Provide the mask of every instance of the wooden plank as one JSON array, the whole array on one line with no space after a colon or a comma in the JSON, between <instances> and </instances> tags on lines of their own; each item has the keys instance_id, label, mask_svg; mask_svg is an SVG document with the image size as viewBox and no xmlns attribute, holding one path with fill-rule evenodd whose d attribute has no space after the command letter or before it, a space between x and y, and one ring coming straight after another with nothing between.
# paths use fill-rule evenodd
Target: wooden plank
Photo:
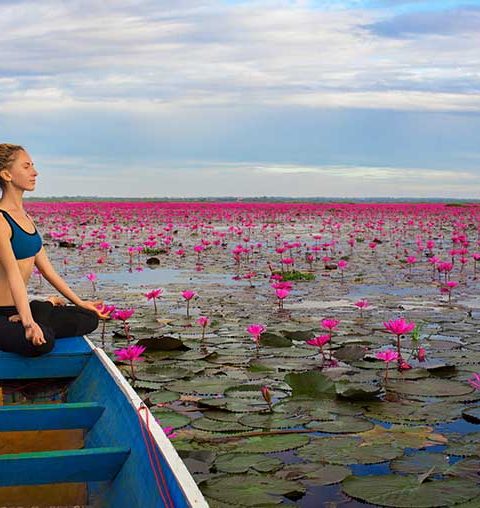
<instances>
[{"instance_id":1,"label":"wooden plank","mask_svg":"<svg viewBox=\"0 0 480 508\"><path fill-rule=\"evenodd\" d=\"M0 486L29 485L37 485L50 483L111 481L122 467L130 452L129 448L119 447L103 447L75 450L51 451L0 455Z\"/></svg>"},{"instance_id":2,"label":"wooden plank","mask_svg":"<svg viewBox=\"0 0 480 508\"><path fill-rule=\"evenodd\" d=\"M95 402L78 403L40 404L16 405L4 406L0 407L0 432L9 431L40 430L83 429L89 429L93 426L104 411L104 407Z\"/></svg>"},{"instance_id":3,"label":"wooden plank","mask_svg":"<svg viewBox=\"0 0 480 508\"><path fill-rule=\"evenodd\" d=\"M17 431L0 433L0 454L8 454L49 450L63 450L83 448L85 431L81 429L74 429L70 430Z\"/></svg>"},{"instance_id":4,"label":"wooden plank","mask_svg":"<svg viewBox=\"0 0 480 508\"><path fill-rule=\"evenodd\" d=\"M74 377L78 376L85 366L91 356L92 351L89 345L83 337L72 337L72 338L57 339L54 349L48 354L37 357L25 357L20 355L0 351L0 379L24 379L45 378Z\"/></svg>"},{"instance_id":5,"label":"wooden plank","mask_svg":"<svg viewBox=\"0 0 480 508\"><path fill-rule=\"evenodd\" d=\"M2 506L29 507L37 508L40 506L46 507L55 506L77 506L87 505L88 501L88 495L86 483L64 483L60 484L51 484L28 486L0 487L0 498Z\"/></svg>"}]
</instances>

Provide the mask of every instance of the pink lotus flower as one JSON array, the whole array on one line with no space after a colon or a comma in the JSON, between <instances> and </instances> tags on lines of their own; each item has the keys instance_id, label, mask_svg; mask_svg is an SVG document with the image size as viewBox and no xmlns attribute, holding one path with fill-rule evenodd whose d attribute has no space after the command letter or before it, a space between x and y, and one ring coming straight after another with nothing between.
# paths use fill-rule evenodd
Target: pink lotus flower
<instances>
[{"instance_id":1,"label":"pink lotus flower","mask_svg":"<svg viewBox=\"0 0 480 508\"><path fill-rule=\"evenodd\" d=\"M387 383L388 379L388 371L389 363L394 361L398 361L400 357L398 353L392 350L388 350L384 351L376 352L375 356L376 358L381 360L385 362L386 364L384 383Z\"/></svg>"},{"instance_id":2,"label":"pink lotus flower","mask_svg":"<svg viewBox=\"0 0 480 508\"><path fill-rule=\"evenodd\" d=\"M400 336L404 334L409 333L414 330L416 326L414 322L409 323L408 324L404 318L400 318L395 320L391 320L383 323L386 329L391 333L397 335L398 370L405 370L404 364L408 365L403 359L401 355Z\"/></svg>"},{"instance_id":3,"label":"pink lotus flower","mask_svg":"<svg viewBox=\"0 0 480 508\"><path fill-rule=\"evenodd\" d=\"M426 359L426 352L425 348L421 347L419 347L417 351L417 358L419 362L424 362Z\"/></svg>"},{"instance_id":4,"label":"pink lotus flower","mask_svg":"<svg viewBox=\"0 0 480 508\"><path fill-rule=\"evenodd\" d=\"M444 283L444 285L440 287L440 292L444 294L448 294L448 302L452 301L451 300L451 294L453 289L459 285L459 282L455 281L448 281Z\"/></svg>"},{"instance_id":5,"label":"pink lotus flower","mask_svg":"<svg viewBox=\"0 0 480 508\"><path fill-rule=\"evenodd\" d=\"M324 364L325 362L325 354L324 356L323 346L331 340L331 336L329 335L318 335L320 336L315 336L315 337L306 341L307 344L315 346L320 348L320 350ZM331 358L331 353L329 354L330 358Z\"/></svg>"},{"instance_id":6,"label":"pink lotus flower","mask_svg":"<svg viewBox=\"0 0 480 508\"><path fill-rule=\"evenodd\" d=\"M202 325L202 340L204 339L206 326L209 324L209 318L205 316L200 316L197 320L197 325L198 323L201 327Z\"/></svg>"},{"instance_id":7,"label":"pink lotus flower","mask_svg":"<svg viewBox=\"0 0 480 508\"><path fill-rule=\"evenodd\" d=\"M134 382L136 380L135 371L134 372L133 362L143 361L145 359L140 356L145 350L146 348L142 346L136 345L129 345L128 347L114 351L114 353L117 357L118 360L123 361L129 361L131 370L131 375Z\"/></svg>"},{"instance_id":8,"label":"pink lotus flower","mask_svg":"<svg viewBox=\"0 0 480 508\"><path fill-rule=\"evenodd\" d=\"M265 332L266 330L266 326L262 324L252 324L247 327L247 332L252 336L252 340L254 341L256 345L257 354L258 356L260 339L261 334Z\"/></svg>"},{"instance_id":9,"label":"pink lotus flower","mask_svg":"<svg viewBox=\"0 0 480 508\"><path fill-rule=\"evenodd\" d=\"M348 265L347 261L343 260L339 260L337 264L337 265L340 270L344 270Z\"/></svg>"},{"instance_id":10,"label":"pink lotus flower","mask_svg":"<svg viewBox=\"0 0 480 508\"><path fill-rule=\"evenodd\" d=\"M412 368L413 367L409 364L402 358L401 360L400 358L400 363L398 367L398 370L401 371L408 370Z\"/></svg>"},{"instance_id":11,"label":"pink lotus flower","mask_svg":"<svg viewBox=\"0 0 480 508\"><path fill-rule=\"evenodd\" d=\"M198 294L194 291L190 290L186 290L182 292L182 295L185 300L186 300L187 304L186 315L188 319L189 317L189 307L190 301Z\"/></svg>"},{"instance_id":12,"label":"pink lotus flower","mask_svg":"<svg viewBox=\"0 0 480 508\"><path fill-rule=\"evenodd\" d=\"M93 289L93 293L95 293L96 289L95 284L96 279L97 281L97 277L95 273L88 273L87 275L86 273L86 278L91 281Z\"/></svg>"},{"instance_id":13,"label":"pink lotus flower","mask_svg":"<svg viewBox=\"0 0 480 508\"><path fill-rule=\"evenodd\" d=\"M182 292L182 294L183 298L188 301L194 298L197 294L195 291L187 290L186 290Z\"/></svg>"},{"instance_id":14,"label":"pink lotus flower","mask_svg":"<svg viewBox=\"0 0 480 508\"><path fill-rule=\"evenodd\" d=\"M321 326L325 329L332 331L339 325L340 321L335 319L323 319L321 322Z\"/></svg>"},{"instance_id":15,"label":"pink lotus flower","mask_svg":"<svg viewBox=\"0 0 480 508\"><path fill-rule=\"evenodd\" d=\"M471 386L477 390L480 390L480 375L479 373L475 373L471 376L473 377L469 379L468 382Z\"/></svg>"},{"instance_id":16,"label":"pink lotus flower","mask_svg":"<svg viewBox=\"0 0 480 508\"><path fill-rule=\"evenodd\" d=\"M197 323L201 326L204 327L208 325L209 321L209 318L205 316L201 316L197 319Z\"/></svg>"},{"instance_id":17,"label":"pink lotus flower","mask_svg":"<svg viewBox=\"0 0 480 508\"><path fill-rule=\"evenodd\" d=\"M283 309L283 300L289 295L290 291L286 289L276 289L275 291L278 301L279 309Z\"/></svg>"},{"instance_id":18,"label":"pink lotus flower","mask_svg":"<svg viewBox=\"0 0 480 508\"><path fill-rule=\"evenodd\" d=\"M415 327L415 322L407 323L404 318L400 318L395 320L391 320L383 323L386 329L391 333L397 335L402 335L411 332Z\"/></svg>"},{"instance_id":19,"label":"pink lotus flower","mask_svg":"<svg viewBox=\"0 0 480 508\"><path fill-rule=\"evenodd\" d=\"M157 311L156 298L162 296L163 292L163 288L158 288L144 294L147 298L149 300L153 299L154 305L154 313L157 314Z\"/></svg>"},{"instance_id":20,"label":"pink lotus flower","mask_svg":"<svg viewBox=\"0 0 480 508\"><path fill-rule=\"evenodd\" d=\"M315 346L322 348L325 344L329 342L331 338L330 335L320 335L306 341L307 344Z\"/></svg>"},{"instance_id":21,"label":"pink lotus flower","mask_svg":"<svg viewBox=\"0 0 480 508\"><path fill-rule=\"evenodd\" d=\"M114 351L114 353L117 357L118 360L127 361L142 361L145 359L140 357L146 349L144 346L135 345L131 345L126 348L119 349Z\"/></svg>"},{"instance_id":22,"label":"pink lotus flower","mask_svg":"<svg viewBox=\"0 0 480 508\"><path fill-rule=\"evenodd\" d=\"M135 310L136 309L130 308L132 309L128 309L122 310L118 309L112 312L111 317L111 318L115 320L119 320L123 321L124 329L126 337L129 343L131 341L130 328L129 323L128 325L127 320L134 314Z\"/></svg>"},{"instance_id":23,"label":"pink lotus flower","mask_svg":"<svg viewBox=\"0 0 480 508\"><path fill-rule=\"evenodd\" d=\"M388 350L384 351L376 352L375 356L376 358L385 362L388 363L399 360L398 359L398 353L392 350Z\"/></svg>"},{"instance_id":24,"label":"pink lotus flower","mask_svg":"<svg viewBox=\"0 0 480 508\"><path fill-rule=\"evenodd\" d=\"M129 319L135 312L135 308L131 308L129 309L123 309L125 310L118 309L114 311L111 315L112 319L125 321Z\"/></svg>"},{"instance_id":25,"label":"pink lotus flower","mask_svg":"<svg viewBox=\"0 0 480 508\"><path fill-rule=\"evenodd\" d=\"M362 299L354 303L355 306L360 309L360 317L363 318L363 309L366 309L369 305L369 303L367 299Z\"/></svg>"},{"instance_id":26,"label":"pink lotus flower","mask_svg":"<svg viewBox=\"0 0 480 508\"><path fill-rule=\"evenodd\" d=\"M258 341L260 337L260 335L266 331L266 327L262 324L252 324L247 327L247 332L253 336L254 337L252 337L254 341Z\"/></svg>"},{"instance_id":27,"label":"pink lotus flower","mask_svg":"<svg viewBox=\"0 0 480 508\"><path fill-rule=\"evenodd\" d=\"M164 291L163 288L159 288L154 290L153 290L144 294L147 298L149 300L157 298L162 295Z\"/></svg>"},{"instance_id":28,"label":"pink lotus flower","mask_svg":"<svg viewBox=\"0 0 480 508\"><path fill-rule=\"evenodd\" d=\"M174 431L174 427L170 426L162 427L161 423L159 419L155 419L158 424L159 424L167 438L172 439L176 437L177 435Z\"/></svg>"},{"instance_id":29,"label":"pink lotus flower","mask_svg":"<svg viewBox=\"0 0 480 508\"><path fill-rule=\"evenodd\" d=\"M272 400L271 393L269 387L268 387L264 385L264 386L261 387L261 392L263 397L265 401L268 405L270 412L272 412Z\"/></svg>"}]
</instances>

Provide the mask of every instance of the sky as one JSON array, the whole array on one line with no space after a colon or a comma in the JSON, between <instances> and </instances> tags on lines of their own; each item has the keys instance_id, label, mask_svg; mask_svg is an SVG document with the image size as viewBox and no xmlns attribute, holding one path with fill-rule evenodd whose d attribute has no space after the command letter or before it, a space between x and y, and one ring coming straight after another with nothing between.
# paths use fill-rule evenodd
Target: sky
<instances>
[{"instance_id":1,"label":"sky","mask_svg":"<svg viewBox=\"0 0 480 508\"><path fill-rule=\"evenodd\" d=\"M0 0L0 141L25 145L40 171L36 191L26 197L67 196L130 197L284 196L289 197L411 197L480 198L480 0L4 0Z\"/></svg>"}]
</instances>

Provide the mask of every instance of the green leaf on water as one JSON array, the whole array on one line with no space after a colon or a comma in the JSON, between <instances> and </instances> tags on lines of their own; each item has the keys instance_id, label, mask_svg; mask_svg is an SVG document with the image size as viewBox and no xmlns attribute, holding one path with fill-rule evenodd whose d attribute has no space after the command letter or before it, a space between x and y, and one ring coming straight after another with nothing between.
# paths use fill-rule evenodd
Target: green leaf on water
<instances>
[{"instance_id":1,"label":"green leaf on water","mask_svg":"<svg viewBox=\"0 0 480 508\"><path fill-rule=\"evenodd\" d=\"M337 434L348 433L358 433L367 431L373 428L374 424L366 419L348 416L338 416L334 421L312 421L305 426L310 429L315 429L321 432Z\"/></svg>"},{"instance_id":2,"label":"green leaf on water","mask_svg":"<svg viewBox=\"0 0 480 508\"><path fill-rule=\"evenodd\" d=\"M240 475L233 477L229 475L211 479L200 484L200 488L205 496L227 503L230 506L256 506L280 504L283 496L291 494L302 495L305 491L305 487L298 482L278 479L273 476L261 475L253 475Z\"/></svg>"},{"instance_id":3,"label":"green leaf on water","mask_svg":"<svg viewBox=\"0 0 480 508\"><path fill-rule=\"evenodd\" d=\"M292 397L332 398L336 397L335 384L330 378L317 371L305 371L307 372L294 373L290 373L285 376L285 380L292 389Z\"/></svg>"},{"instance_id":4,"label":"green leaf on water","mask_svg":"<svg viewBox=\"0 0 480 508\"><path fill-rule=\"evenodd\" d=\"M217 420L213 420L206 417L202 417L192 421L192 427L201 430L213 432L243 432L251 430L240 423L232 422L221 422Z\"/></svg>"},{"instance_id":5,"label":"green leaf on water","mask_svg":"<svg viewBox=\"0 0 480 508\"><path fill-rule=\"evenodd\" d=\"M480 495L480 486L468 480L454 478L443 480L429 480L419 483L417 476L383 475L377 476L349 477L342 482L342 489L346 494L356 499L381 506L405 508L415 507L422 508L449 507L462 502L466 502Z\"/></svg>"},{"instance_id":6,"label":"green leaf on water","mask_svg":"<svg viewBox=\"0 0 480 508\"><path fill-rule=\"evenodd\" d=\"M191 420L186 416L178 413L174 411L163 408L156 407L152 407L150 410L155 418L158 419L161 426L164 427L170 426L176 428L180 428L190 424Z\"/></svg>"},{"instance_id":7,"label":"green leaf on water","mask_svg":"<svg viewBox=\"0 0 480 508\"><path fill-rule=\"evenodd\" d=\"M251 469L260 472L269 472L277 470L282 467L283 463L280 459L273 457L269 457L262 454L246 453L228 453L226 454L219 455L215 461L214 466L218 471L226 473L243 473L247 472Z\"/></svg>"},{"instance_id":8,"label":"green leaf on water","mask_svg":"<svg viewBox=\"0 0 480 508\"><path fill-rule=\"evenodd\" d=\"M325 465L312 463L294 463L286 466L276 473L275 474L276 477L288 480L299 480L308 486L316 486L329 485L341 482L347 477L351 475L351 472L349 468L342 466L329 464Z\"/></svg>"},{"instance_id":9,"label":"green leaf on water","mask_svg":"<svg viewBox=\"0 0 480 508\"><path fill-rule=\"evenodd\" d=\"M347 437L337 437L331 438L327 437L314 439L311 443L299 450L297 454L304 459L313 462L325 462L333 464L345 465L352 464L372 464L387 461L402 455L402 450L393 447L388 444L363 443L361 439L357 437L345 436Z\"/></svg>"},{"instance_id":10,"label":"green leaf on water","mask_svg":"<svg viewBox=\"0 0 480 508\"><path fill-rule=\"evenodd\" d=\"M433 378L428 378L419 382L411 381L393 381L388 383L387 388L388 390L397 392L407 396L410 395L431 397L429 396L441 397L465 395L473 391L473 388L467 384L448 380Z\"/></svg>"}]
</instances>

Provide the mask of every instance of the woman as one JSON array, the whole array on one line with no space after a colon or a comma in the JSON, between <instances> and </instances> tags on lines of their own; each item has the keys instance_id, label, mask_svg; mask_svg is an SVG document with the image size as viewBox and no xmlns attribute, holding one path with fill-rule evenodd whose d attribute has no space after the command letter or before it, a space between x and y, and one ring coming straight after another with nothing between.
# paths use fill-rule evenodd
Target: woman
<instances>
[{"instance_id":1,"label":"woman","mask_svg":"<svg viewBox=\"0 0 480 508\"><path fill-rule=\"evenodd\" d=\"M26 356L37 356L50 352L54 345L56 338L83 335L96 329L99 317L103 317L97 305L101 306L101 301L85 301L78 297L52 266L42 245L42 240L31 218L23 208L23 192L34 190L38 173L30 156L24 148L18 145L0 144L0 185L2 192L0 200L0 350L17 353ZM75 305L65 305L65 301L55 296L43 301L36 300L29 302L26 288L35 265L46 280Z\"/></svg>"}]
</instances>

